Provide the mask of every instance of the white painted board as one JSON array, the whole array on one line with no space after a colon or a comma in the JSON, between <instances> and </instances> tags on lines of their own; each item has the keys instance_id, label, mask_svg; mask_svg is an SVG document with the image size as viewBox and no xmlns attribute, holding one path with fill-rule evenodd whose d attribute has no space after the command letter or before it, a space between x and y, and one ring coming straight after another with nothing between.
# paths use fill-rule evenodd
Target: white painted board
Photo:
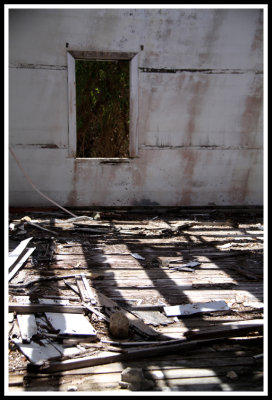
<instances>
[{"instance_id":1,"label":"white painted board","mask_svg":"<svg viewBox=\"0 0 272 400\"><path fill-rule=\"evenodd\" d=\"M28 342L31 340L32 336L36 334L37 332L37 327L34 314L25 314L21 315L17 314L17 320L19 325L21 336L23 341L27 341Z\"/></svg>"},{"instance_id":2,"label":"white painted board","mask_svg":"<svg viewBox=\"0 0 272 400\"><path fill-rule=\"evenodd\" d=\"M40 363L53 358L58 357L62 354L58 351L48 340L41 340L42 345L32 341L30 344L25 344L21 342L21 341L17 339L13 339L13 342L18 346L20 350L28 359L30 361L33 363Z\"/></svg>"},{"instance_id":3,"label":"white painted board","mask_svg":"<svg viewBox=\"0 0 272 400\"><path fill-rule=\"evenodd\" d=\"M28 259L32 253L35 249L35 246L34 248L30 248L18 262L16 262L16 264L9 274L8 275L8 281L10 281L24 264Z\"/></svg>"},{"instance_id":4,"label":"white painted board","mask_svg":"<svg viewBox=\"0 0 272 400\"><path fill-rule=\"evenodd\" d=\"M58 330L60 335L62 334L73 335L85 335L96 336L96 331L88 320L81 314L59 313L46 312L45 314L48 320L54 329Z\"/></svg>"},{"instance_id":5,"label":"white painted board","mask_svg":"<svg viewBox=\"0 0 272 400\"><path fill-rule=\"evenodd\" d=\"M229 308L226 302L221 300L219 301L213 301L201 303L186 304L184 305L168 306L164 307L164 311L166 315L166 316L170 317L171 316L183 316L204 312L211 312L218 311L229 310Z\"/></svg>"},{"instance_id":6,"label":"white painted board","mask_svg":"<svg viewBox=\"0 0 272 400\"><path fill-rule=\"evenodd\" d=\"M32 237L30 237L20 242L20 243L14 250L9 253L8 260L8 264L9 272L11 267L16 261L25 249L28 243L31 241Z\"/></svg>"}]
</instances>

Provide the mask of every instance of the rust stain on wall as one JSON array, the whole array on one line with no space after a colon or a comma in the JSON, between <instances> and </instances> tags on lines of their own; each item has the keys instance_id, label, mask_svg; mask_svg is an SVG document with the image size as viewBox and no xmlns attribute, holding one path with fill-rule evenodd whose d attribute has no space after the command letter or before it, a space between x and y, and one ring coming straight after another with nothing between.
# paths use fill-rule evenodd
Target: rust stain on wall
<instances>
[{"instance_id":1,"label":"rust stain on wall","mask_svg":"<svg viewBox=\"0 0 272 400\"><path fill-rule=\"evenodd\" d=\"M67 197L67 202L66 206L76 206L77 200L77 188L78 170L78 166L76 160L74 159L72 175L71 185L71 189Z\"/></svg>"},{"instance_id":2,"label":"rust stain on wall","mask_svg":"<svg viewBox=\"0 0 272 400\"><path fill-rule=\"evenodd\" d=\"M183 150L180 152L181 162L181 166L182 170L181 173L182 177L181 182L181 199L180 204L183 206L190 205L195 202L193 200L192 202L192 197L193 189L192 185L194 173L194 171L197 159L197 151L187 150Z\"/></svg>"},{"instance_id":3,"label":"rust stain on wall","mask_svg":"<svg viewBox=\"0 0 272 400\"><path fill-rule=\"evenodd\" d=\"M252 52L262 50L263 44L263 10L259 10L258 20L258 24L257 24L254 37L252 43L251 48Z\"/></svg>"},{"instance_id":4,"label":"rust stain on wall","mask_svg":"<svg viewBox=\"0 0 272 400\"><path fill-rule=\"evenodd\" d=\"M228 191L231 201L241 204L246 204L247 202L250 190L252 190L252 186L250 183L250 179L253 172L254 174L254 170L258 164L259 150L251 150L250 155L245 158L244 162L245 167L240 170L234 169L232 175L232 183L229 188ZM241 159L245 157L245 152L246 151L241 150L237 156Z\"/></svg>"},{"instance_id":5,"label":"rust stain on wall","mask_svg":"<svg viewBox=\"0 0 272 400\"><path fill-rule=\"evenodd\" d=\"M190 98L191 96L188 107L188 112L189 118L187 123L186 130L184 137L184 146L188 146L192 145L192 136L196 129L196 122L197 118L200 113L202 103L205 99L205 93L209 85L207 78L202 76L197 78L196 82L194 77L190 77L190 80L192 80L192 84L186 89L191 91Z\"/></svg>"},{"instance_id":6,"label":"rust stain on wall","mask_svg":"<svg viewBox=\"0 0 272 400\"><path fill-rule=\"evenodd\" d=\"M240 173L240 174L236 173L233 176L233 180L228 192L229 192L229 196L235 203L244 204L246 200L247 196L249 178L250 174L250 169L247 169L244 173Z\"/></svg>"},{"instance_id":7,"label":"rust stain on wall","mask_svg":"<svg viewBox=\"0 0 272 400\"><path fill-rule=\"evenodd\" d=\"M141 158L134 163L132 169L132 178L133 186L139 188L143 187L146 181L147 177L147 171L148 165L152 165L153 160L154 158L154 163L157 156L158 157L156 150L153 155L153 152L144 152L141 154Z\"/></svg>"},{"instance_id":8,"label":"rust stain on wall","mask_svg":"<svg viewBox=\"0 0 272 400\"><path fill-rule=\"evenodd\" d=\"M258 134L259 136L258 125L259 119L262 113L263 95L263 86L262 77L256 75L253 79L248 92L249 93L245 100L245 104L244 109L241 120L241 145L252 147L256 147L256 139Z\"/></svg>"},{"instance_id":9,"label":"rust stain on wall","mask_svg":"<svg viewBox=\"0 0 272 400\"><path fill-rule=\"evenodd\" d=\"M208 27L207 32L203 37L202 45L204 50L205 51L200 50L199 57L199 63L201 67L205 64L213 64L213 48L216 41L219 36L219 31L222 25L224 18L224 10L213 10L213 15L211 23L209 25L209 29Z\"/></svg>"}]
</instances>

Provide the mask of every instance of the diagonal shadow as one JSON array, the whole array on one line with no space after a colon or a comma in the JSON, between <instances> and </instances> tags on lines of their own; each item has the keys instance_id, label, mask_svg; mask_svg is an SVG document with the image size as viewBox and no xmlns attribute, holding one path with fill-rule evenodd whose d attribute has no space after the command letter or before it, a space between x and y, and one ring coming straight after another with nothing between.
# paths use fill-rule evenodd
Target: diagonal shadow
<instances>
[{"instance_id":1,"label":"diagonal shadow","mask_svg":"<svg viewBox=\"0 0 272 400\"><path fill-rule=\"evenodd\" d=\"M174 304L187 303L192 302L186 294L184 289L175 283L173 279L170 279L166 271L158 263L154 263L154 254L164 256L171 257L183 255L180 247L170 245L166 243L153 245L141 243L139 235L135 234L131 236L126 234L116 234L109 238L105 238L105 243L127 246L128 254L138 252L143 255L147 256L145 261L138 260L138 266L145 272L149 279L153 282L152 287L159 293L159 297L170 303L174 301ZM110 287L93 282L93 285L99 290L110 297L118 300L125 307L131 305L127 298L123 294L125 290L140 291L145 292L149 288L141 285L139 281L135 287L127 286L120 286L120 282L114 276L114 272L111 276L107 271L107 277L112 279L112 286ZM238 285L244 281L239 274L238 278L236 271L226 266L222 261L221 255L214 243L208 243L205 239L201 238L202 247L194 242L190 234L183 234L187 241L187 247L191 248L195 246L201 250L206 249L207 245L215 251L216 255L213 256L209 255L209 261L215 265L216 269L223 270L229 274L234 279L238 280ZM184 324L190 329L195 321L194 316L187 319L183 318ZM155 240L162 237L161 235L154 235L148 238ZM184 262L193 260L187 253L187 257L184 257ZM167 280L169 284L165 286L160 285L160 282ZM196 321L201 321L202 317L198 315ZM228 254L222 254L223 260ZM241 255L237 252L231 256ZM261 294L257 293L257 297L261 298ZM149 260L151 264L151 267L147 265ZM111 268L110 261L107 266ZM141 214L139 221L143 218ZM92 269L92 262L89 267ZM135 214L132 219L135 220ZM223 215L223 219L227 218ZM127 269L124 266L124 271ZM148 216L150 218L154 215ZM147 253L147 246L149 251ZM218 253L220 256L218 260ZM218 284L213 287L216 288Z\"/></svg>"},{"instance_id":2,"label":"diagonal shadow","mask_svg":"<svg viewBox=\"0 0 272 400\"><path fill-rule=\"evenodd\" d=\"M162 298L169 302L173 299L173 292L175 292L178 303L190 303L191 301L189 297L185 294L183 289L172 280L170 280L168 275L162 267L158 263L156 266L152 265L152 268L147 268L147 261L138 260L139 265L146 273L153 283L153 287L157 290ZM129 252L133 253L138 252L143 255L146 255L146 245L144 245L134 236L132 240L131 236L123 235L119 235L116 241L127 246ZM230 277L235 279L239 285L245 281L242 276L236 273L235 269L227 267L226 264L222 263L222 258L215 255L213 256L209 256L209 261L215 265L217 269L227 272ZM161 256L165 256L172 257L181 255L179 250L175 250L166 244L162 246L159 246L161 251ZM215 253L220 253L214 243L209 243L204 239L200 237L202 248L198 242L197 247L201 250L206 249L207 245L215 251ZM118 295L120 296L120 300L122 300L122 295L120 295L120 290L132 289L129 287L121 287L116 285L115 289L108 290L104 288L108 293L109 296ZM194 247L195 243L193 242L190 234L184 234L189 248ZM170 281L169 286L163 287L157 283L160 281L166 280ZM184 324L191 328L191 323L189 322L195 318L190 317L190 319L183 318ZM262 300L261 293L254 291L252 294L260 300ZM157 256L159 252L157 247L153 249ZM241 256L239 251L231 256ZM222 254L224 259L228 254ZM196 318L201 321L201 316ZM214 288L219 287L215 283ZM142 291L147 290L143 286ZM152 239L157 239L154 235ZM152 248L149 243L148 248ZM186 261L186 257L184 257L184 261ZM191 257L188 261L192 261ZM172 295L168 295L170 291ZM151 257L154 258L154 253ZM139 290L139 285L136 289Z\"/></svg>"}]
</instances>

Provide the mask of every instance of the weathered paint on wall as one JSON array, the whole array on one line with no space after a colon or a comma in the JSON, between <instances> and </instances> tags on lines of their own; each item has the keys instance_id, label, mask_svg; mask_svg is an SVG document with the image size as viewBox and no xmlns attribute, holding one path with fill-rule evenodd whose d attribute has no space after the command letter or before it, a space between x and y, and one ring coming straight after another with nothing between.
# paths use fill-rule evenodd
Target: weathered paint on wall
<instances>
[{"instance_id":1,"label":"weathered paint on wall","mask_svg":"<svg viewBox=\"0 0 272 400\"><path fill-rule=\"evenodd\" d=\"M65 206L121 206L144 205L180 206L205 205L262 205L263 109L263 56L262 9L102 9L71 10L61 9L14 9L9 11L10 68L9 79L9 141L18 158L35 185L54 200ZM124 160L75 159L69 155L69 114L67 80L67 53L68 49L82 51L127 52L138 53L138 157ZM11 206L34 206L47 205L46 201L37 194L23 177L14 160L10 157L9 199Z\"/></svg>"}]
</instances>

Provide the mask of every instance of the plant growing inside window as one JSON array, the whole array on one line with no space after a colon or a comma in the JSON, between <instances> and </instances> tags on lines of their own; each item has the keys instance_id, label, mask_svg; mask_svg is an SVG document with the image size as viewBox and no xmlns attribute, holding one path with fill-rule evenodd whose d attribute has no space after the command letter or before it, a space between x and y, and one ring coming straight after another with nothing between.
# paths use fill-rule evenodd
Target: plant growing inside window
<instances>
[{"instance_id":1,"label":"plant growing inside window","mask_svg":"<svg viewBox=\"0 0 272 400\"><path fill-rule=\"evenodd\" d=\"M129 156L129 102L130 96L129 89L129 61L125 60L104 61L76 59L75 64L76 86L76 124L77 128L76 155L77 158L125 158Z\"/></svg>"}]
</instances>

